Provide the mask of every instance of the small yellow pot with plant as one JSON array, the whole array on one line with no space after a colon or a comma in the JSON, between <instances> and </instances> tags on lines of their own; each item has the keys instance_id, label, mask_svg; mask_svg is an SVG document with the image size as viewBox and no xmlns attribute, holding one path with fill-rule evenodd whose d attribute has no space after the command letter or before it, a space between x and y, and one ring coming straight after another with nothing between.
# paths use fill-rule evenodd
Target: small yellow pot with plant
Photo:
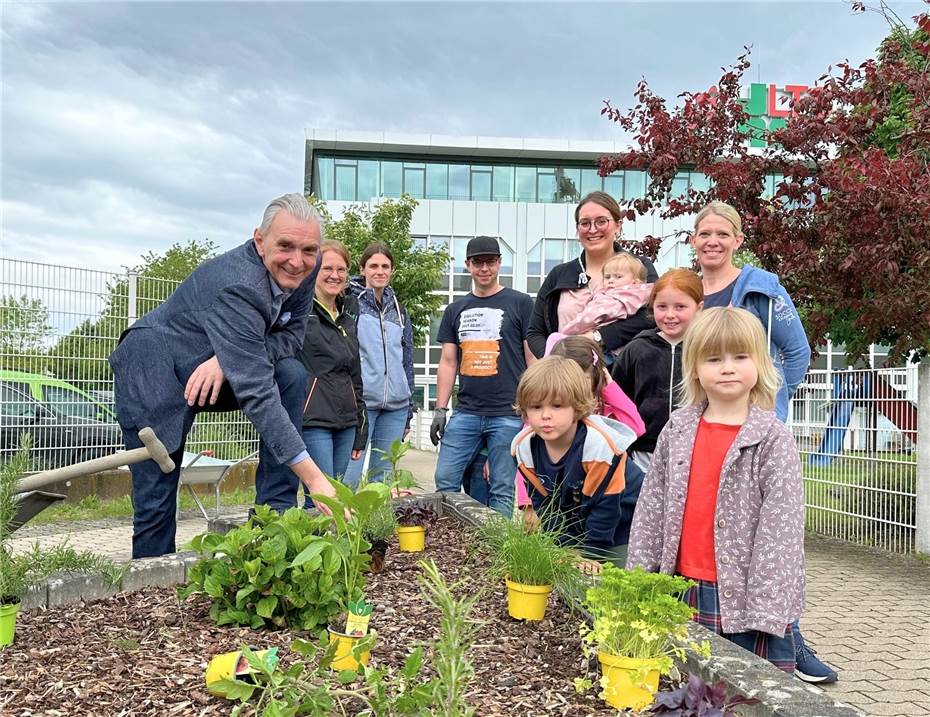
<instances>
[{"instance_id":1,"label":"small yellow pot with plant","mask_svg":"<svg viewBox=\"0 0 930 717\"><path fill-rule=\"evenodd\" d=\"M709 657L709 643L696 644L688 639L687 625L695 611L680 599L693 582L682 577L647 572L641 568L624 570L607 563L596 585L588 589L584 604L594 620L591 627L581 626L586 653L596 650L601 669L601 697L614 708L641 710L653 702L660 675L668 673L673 667L675 658L683 659L687 648ZM584 680L575 685L584 688Z\"/></svg>"},{"instance_id":2,"label":"small yellow pot with plant","mask_svg":"<svg viewBox=\"0 0 930 717\"><path fill-rule=\"evenodd\" d=\"M426 529L437 517L435 512L429 504L422 501L406 500L395 506L394 511L397 524L396 530L399 544L399 550L403 552L422 552L425 548Z\"/></svg>"},{"instance_id":3,"label":"small yellow pot with plant","mask_svg":"<svg viewBox=\"0 0 930 717\"><path fill-rule=\"evenodd\" d=\"M522 620L537 621L544 619L549 595L554 586L570 594L580 594L584 577L577 566L579 557L577 551L561 544L558 534L538 529L527 533L521 521L493 518L479 528L479 537L491 550L491 573L503 577L508 591L508 612L511 617Z\"/></svg>"}]
</instances>

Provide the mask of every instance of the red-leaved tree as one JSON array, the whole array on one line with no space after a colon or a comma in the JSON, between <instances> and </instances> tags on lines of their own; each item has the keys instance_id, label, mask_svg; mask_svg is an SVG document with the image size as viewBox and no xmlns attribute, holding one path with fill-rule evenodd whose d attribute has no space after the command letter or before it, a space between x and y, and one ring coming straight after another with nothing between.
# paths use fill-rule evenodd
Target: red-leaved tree
<instances>
[{"instance_id":1,"label":"red-leaved tree","mask_svg":"<svg viewBox=\"0 0 930 717\"><path fill-rule=\"evenodd\" d=\"M803 312L808 335L815 345L828 337L845 344L849 355L863 355L872 342L892 346L891 359L930 357L930 13L918 15L911 29L883 4L878 10L888 18L892 30L873 57L856 68L845 61L821 77L808 94L793 102L787 127L764 134L769 143L765 149L749 149L745 129L748 117L740 96L740 81L749 64L749 48L720 79L714 93L681 93L679 106L669 109L666 100L653 93L644 79L636 88L637 105L623 113L606 102L602 113L634 135L632 150L599 160L602 176L624 168L646 170L650 179L645 197L628 201L628 219L657 210L664 218L694 213L710 200L719 199L734 205L744 219L745 246L756 255L764 268L777 273ZM682 166L689 166L711 178L711 189L673 197L671 183ZM775 194L764 196L765 181L775 176Z\"/></svg>"}]
</instances>

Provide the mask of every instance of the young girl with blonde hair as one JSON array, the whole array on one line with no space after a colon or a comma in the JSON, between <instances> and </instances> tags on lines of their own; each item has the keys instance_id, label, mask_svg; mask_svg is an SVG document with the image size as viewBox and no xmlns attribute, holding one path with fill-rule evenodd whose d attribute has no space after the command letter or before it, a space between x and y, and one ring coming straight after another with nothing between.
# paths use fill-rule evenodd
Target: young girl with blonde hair
<instances>
[{"instance_id":1,"label":"young girl with blonde hair","mask_svg":"<svg viewBox=\"0 0 930 717\"><path fill-rule=\"evenodd\" d=\"M795 669L795 649L790 623L801 615L804 596L804 506L800 464L796 445L789 429L776 416L773 409L781 378L770 357L762 328L751 312L736 308L714 308L701 311L686 331L682 362L683 407L673 413L659 436L652 462L642 488L631 531L627 567L642 566L648 570L680 574L698 582L684 597L697 611L695 620L789 673Z\"/></svg>"}]
</instances>

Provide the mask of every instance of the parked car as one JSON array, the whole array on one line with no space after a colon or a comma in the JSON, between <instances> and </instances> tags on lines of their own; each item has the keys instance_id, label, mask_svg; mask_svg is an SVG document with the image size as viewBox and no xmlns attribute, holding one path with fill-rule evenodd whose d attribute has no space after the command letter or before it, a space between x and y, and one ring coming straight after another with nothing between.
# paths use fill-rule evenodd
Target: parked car
<instances>
[{"instance_id":1,"label":"parked car","mask_svg":"<svg viewBox=\"0 0 930 717\"><path fill-rule=\"evenodd\" d=\"M16 383L0 380L0 460L7 460L18 451L24 433L30 435L32 446L30 466L34 469L58 467L109 454L122 447L122 437L118 425L113 422L104 422L78 415L69 415L36 400Z\"/></svg>"},{"instance_id":2,"label":"parked car","mask_svg":"<svg viewBox=\"0 0 930 717\"><path fill-rule=\"evenodd\" d=\"M112 405L112 392L103 392L85 391L64 380L40 374L9 370L0 370L0 381L5 381L34 399L55 411L66 416L90 419L107 423L116 423L116 417ZM94 393L109 394L109 401L100 398Z\"/></svg>"}]
</instances>

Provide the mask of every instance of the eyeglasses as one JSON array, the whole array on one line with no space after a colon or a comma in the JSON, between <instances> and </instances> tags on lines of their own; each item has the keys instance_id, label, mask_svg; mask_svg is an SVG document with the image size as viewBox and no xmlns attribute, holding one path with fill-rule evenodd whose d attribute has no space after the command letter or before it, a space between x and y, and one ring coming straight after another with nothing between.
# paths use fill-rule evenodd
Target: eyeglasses
<instances>
[{"instance_id":1,"label":"eyeglasses","mask_svg":"<svg viewBox=\"0 0 930 717\"><path fill-rule=\"evenodd\" d=\"M488 267L492 267L500 261L501 257L494 257L490 258L480 259L473 258L467 260L469 264L477 268Z\"/></svg>"},{"instance_id":2,"label":"eyeglasses","mask_svg":"<svg viewBox=\"0 0 930 717\"><path fill-rule=\"evenodd\" d=\"M320 273L325 274L334 274L338 276L345 276L348 271L346 268L324 267L320 267Z\"/></svg>"},{"instance_id":3,"label":"eyeglasses","mask_svg":"<svg viewBox=\"0 0 930 717\"><path fill-rule=\"evenodd\" d=\"M611 219L607 217L599 217L592 221L587 219L579 221L577 225L578 230L587 231L591 229L592 225L599 230L604 229L610 223Z\"/></svg>"}]
</instances>

